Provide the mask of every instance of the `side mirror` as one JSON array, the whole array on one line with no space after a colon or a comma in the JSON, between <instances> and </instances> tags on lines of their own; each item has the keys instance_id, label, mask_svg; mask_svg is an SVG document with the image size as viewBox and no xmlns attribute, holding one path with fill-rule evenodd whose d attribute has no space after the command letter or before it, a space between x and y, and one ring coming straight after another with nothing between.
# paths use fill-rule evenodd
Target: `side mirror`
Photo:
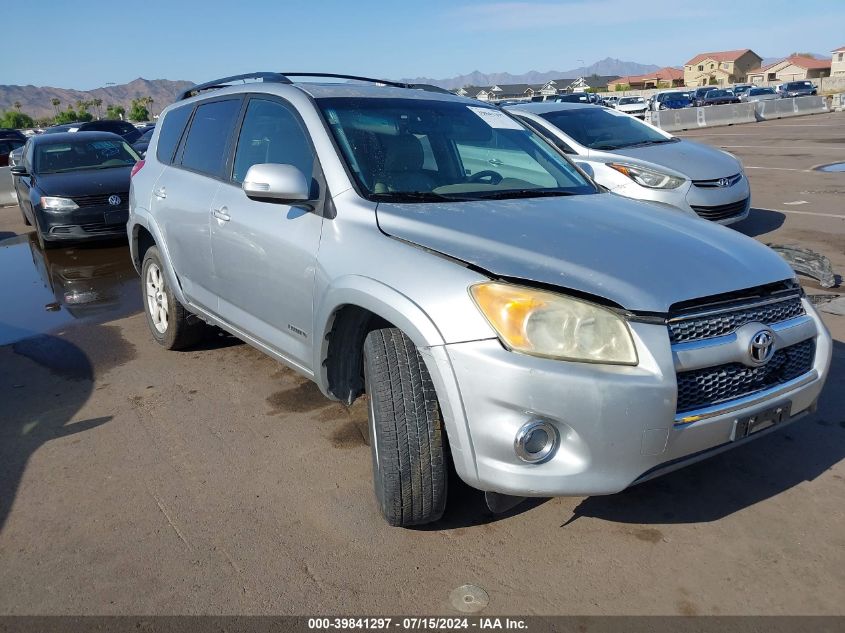
<instances>
[{"instance_id":1,"label":"side mirror","mask_svg":"<svg viewBox=\"0 0 845 633\"><path fill-rule=\"evenodd\" d=\"M297 167L287 164L264 163L251 166L247 172L242 187L244 191L249 198L260 200L270 200L282 202L305 202L310 200L310 184L307 178Z\"/></svg>"},{"instance_id":2,"label":"side mirror","mask_svg":"<svg viewBox=\"0 0 845 633\"><path fill-rule=\"evenodd\" d=\"M10 174L18 176L27 176L28 174L25 166L21 165L15 165L10 168Z\"/></svg>"}]
</instances>

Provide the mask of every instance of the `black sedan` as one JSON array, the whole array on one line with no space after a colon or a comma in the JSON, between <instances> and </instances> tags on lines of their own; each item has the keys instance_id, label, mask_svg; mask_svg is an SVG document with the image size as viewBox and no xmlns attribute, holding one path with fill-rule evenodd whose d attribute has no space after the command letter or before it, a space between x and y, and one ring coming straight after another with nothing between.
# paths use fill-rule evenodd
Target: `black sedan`
<instances>
[{"instance_id":1,"label":"black sedan","mask_svg":"<svg viewBox=\"0 0 845 633\"><path fill-rule=\"evenodd\" d=\"M701 101L701 105L705 106L741 103L739 97L729 90L715 89L707 92Z\"/></svg>"},{"instance_id":2,"label":"black sedan","mask_svg":"<svg viewBox=\"0 0 845 633\"><path fill-rule=\"evenodd\" d=\"M121 237L126 235L130 173L139 157L121 137L107 132L78 132L36 136L30 139L22 163L11 168L19 201L26 223L35 225L39 243L45 248L60 242Z\"/></svg>"}]
</instances>

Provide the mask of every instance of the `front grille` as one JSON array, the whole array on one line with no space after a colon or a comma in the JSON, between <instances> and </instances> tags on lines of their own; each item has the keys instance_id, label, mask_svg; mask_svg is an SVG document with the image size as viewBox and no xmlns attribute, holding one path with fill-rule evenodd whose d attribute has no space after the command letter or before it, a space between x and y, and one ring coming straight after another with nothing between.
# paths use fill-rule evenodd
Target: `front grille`
<instances>
[{"instance_id":1,"label":"front grille","mask_svg":"<svg viewBox=\"0 0 845 633\"><path fill-rule=\"evenodd\" d=\"M682 413L713 405L755 393L801 376L812 369L815 351L815 339L807 340L777 351L768 363L760 367L752 368L739 363L730 363L719 366L678 373L677 377L678 389L677 412Z\"/></svg>"},{"instance_id":2,"label":"front grille","mask_svg":"<svg viewBox=\"0 0 845 633\"><path fill-rule=\"evenodd\" d=\"M110 206L108 200L111 195L118 195L121 199L121 204L111 208L119 209L127 206L129 194L128 192L118 192L81 196L75 196L72 198L77 205L81 208L103 206Z\"/></svg>"},{"instance_id":3,"label":"front grille","mask_svg":"<svg viewBox=\"0 0 845 633\"><path fill-rule=\"evenodd\" d=\"M721 178L704 180L693 180L692 183L696 186L702 188L719 188L732 186L741 180L741 174L735 174L724 179L728 183L725 185L720 184Z\"/></svg>"},{"instance_id":4,"label":"front grille","mask_svg":"<svg viewBox=\"0 0 845 633\"><path fill-rule=\"evenodd\" d=\"M745 324L753 322L770 325L791 319L806 314L800 296L796 295L783 300L763 305L753 306L698 316L682 317L675 320L670 320L668 324L670 340L672 344L711 338L728 334Z\"/></svg>"},{"instance_id":5,"label":"front grille","mask_svg":"<svg viewBox=\"0 0 845 633\"><path fill-rule=\"evenodd\" d=\"M696 213L700 217L707 220L718 221L728 219L744 212L748 201L747 198L736 202L722 205L708 206L691 205L691 207Z\"/></svg>"}]
</instances>

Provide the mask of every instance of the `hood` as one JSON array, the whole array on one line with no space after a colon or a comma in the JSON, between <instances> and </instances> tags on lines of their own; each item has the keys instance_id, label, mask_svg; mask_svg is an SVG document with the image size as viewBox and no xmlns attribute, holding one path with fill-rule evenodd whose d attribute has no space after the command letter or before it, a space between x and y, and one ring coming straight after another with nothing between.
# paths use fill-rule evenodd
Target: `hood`
<instances>
[{"instance_id":1,"label":"hood","mask_svg":"<svg viewBox=\"0 0 845 633\"><path fill-rule=\"evenodd\" d=\"M68 197L88 195L119 193L129 192L131 166L104 169L78 171L50 174L36 175L37 186L43 195Z\"/></svg>"},{"instance_id":2,"label":"hood","mask_svg":"<svg viewBox=\"0 0 845 633\"><path fill-rule=\"evenodd\" d=\"M613 150L612 155L617 156L628 156L634 159L665 167L682 174L693 180L706 180L732 176L741 171L741 165L737 159L722 151L706 145L681 139L675 142Z\"/></svg>"},{"instance_id":3,"label":"hood","mask_svg":"<svg viewBox=\"0 0 845 633\"><path fill-rule=\"evenodd\" d=\"M577 196L494 201L418 204L379 203L376 214L379 226L386 234L477 266L495 276L529 280L602 297L633 311L665 312L676 302L748 288L794 277L794 273L775 251L733 230L665 208L607 193Z\"/></svg>"}]
</instances>

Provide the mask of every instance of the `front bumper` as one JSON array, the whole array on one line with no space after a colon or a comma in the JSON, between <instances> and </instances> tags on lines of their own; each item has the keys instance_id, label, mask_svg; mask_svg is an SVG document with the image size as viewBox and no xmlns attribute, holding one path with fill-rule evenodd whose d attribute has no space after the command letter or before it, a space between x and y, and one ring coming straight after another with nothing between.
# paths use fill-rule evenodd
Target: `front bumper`
<instances>
[{"instance_id":1,"label":"front bumper","mask_svg":"<svg viewBox=\"0 0 845 633\"><path fill-rule=\"evenodd\" d=\"M128 218L128 209L100 208L84 208L65 213L49 213L39 210L38 215L38 222L46 241L72 241L106 239L112 239L126 236L126 225Z\"/></svg>"},{"instance_id":2,"label":"front bumper","mask_svg":"<svg viewBox=\"0 0 845 633\"><path fill-rule=\"evenodd\" d=\"M816 354L813 369L802 384L773 396L738 406L736 401L724 403L722 413L712 411L703 420L684 424L676 420L677 387L673 357L665 326L639 323L631 324L641 363L635 367L600 365L549 360L508 352L496 339L447 345L436 370L442 375L454 376L454 388L439 393L449 399L443 413L451 417L463 444L455 461L460 475L467 483L482 490L521 496L607 495L767 433L763 431L733 442L737 420L783 403L791 402L791 418L772 429L795 421L811 410L821 391L827 375L832 348L830 337L815 312L808 311L816 326ZM514 452L514 439L520 426L537 417L556 426L561 444L551 459L537 465L521 461Z\"/></svg>"},{"instance_id":3,"label":"front bumper","mask_svg":"<svg viewBox=\"0 0 845 633\"><path fill-rule=\"evenodd\" d=\"M751 206L751 192L747 178L743 175L739 181L731 186L722 188L716 187L702 188L689 181L676 189L655 189L644 187L630 180L622 185L611 189L614 193L636 199L654 202L681 210L688 215L725 225L733 224L748 217Z\"/></svg>"}]
</instances>

